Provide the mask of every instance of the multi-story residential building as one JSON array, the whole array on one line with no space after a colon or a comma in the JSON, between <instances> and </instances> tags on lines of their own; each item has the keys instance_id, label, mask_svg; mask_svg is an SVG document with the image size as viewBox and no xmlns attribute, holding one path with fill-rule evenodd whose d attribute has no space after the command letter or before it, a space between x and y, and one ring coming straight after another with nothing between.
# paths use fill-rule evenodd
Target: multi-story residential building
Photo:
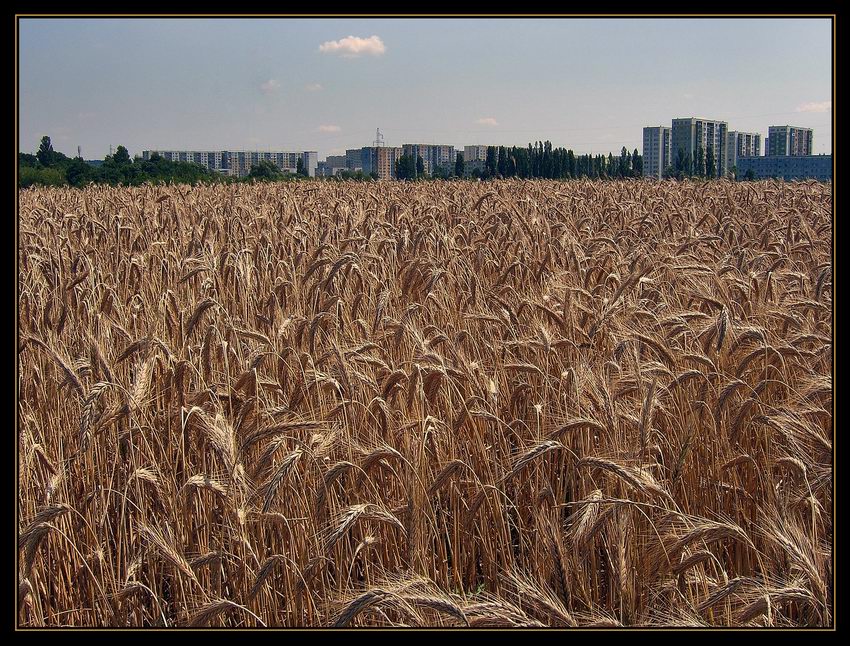
<instances>
[{"instance_id":1,"label":"multi-story residential building","mask_svg":"<svg viewBox=\"0 0 850 646\"><path fill-rule=\"evenodd\" d=\"M261 161L269 161L273 163L284 171L293 173L297 172L297 164L300 157L308 176L315 177L318 164L317 153L313 151L301 152L236 151L157 151L145 150L141 156L147 161L154 152L171 161L199 163L207 168L236 177L243 177L249 174L252 165L256 165Z\"/></svg>"},{"instance_id":2,"label":"multi-story residential building","mask_svg":"<svg viewBox=\"0 0 850 646\"><path fill-rule=\"evenodd\" d=\"M395 171L396 163L403 154L403 149L400 147L387 147L383 146L376 148L376 166L372 171L377 172L379 179L394 179L396 176Z\"/></svg>"},{"instance_id":3,"label":"multi-story residential building","mask_svg":"<svg viewBox=\"0 0 850 646\"><path fill-rule=\"evenodd\" d=\"M316 177L328 177L332 175L330 171L330 166L328 166L327 161L318 161L316 173Z\"/></svg>"},{"instance_id":4,"label":"multi-story residential building","mask_svg":"<svg viewBox=\"0 0 850 646\"><path fill-rule=\"evenodd\" d=\"M199 164L209 169L227 174L229 167L229 156L227 151L142 151L142 158L147 161L154 152L158 153L163 158L172 162L195 163Z\"/></svg>"},{"instance_id":5,"label":"multi-story residential building","mask_svg":"<svg viewBox=\"0 0 850 646\"><path fill-rule=\"evenodd\" d=\"M328 174L332 176L337 175L340 171L348 169L346 155L339 155L335 156L328 156L326 159L327 170Z\"/></svg>"},{"instance_id":6,"label":"multi-story residential building","mask_svg":"<svg viewBox=\"0 0 850 646\"><path fill-rule=\"evenodd\" d=\"M832 155L810 155L804 156L796 155L739 157L737 165L737 179L744 179L751 170L751 176L755 179L767 179L774 178L788 180L794 180L815 179L821 181L830 181L832 177Z\"/></svg>"},{"instance_id":7,"label":"multi-story residential building","mask_svg":"<svg viewBox=\"0 0 850 646\"><path fill-rule=\"evenodd\" d=\"M479 161L486 162L487 146L485 145L474 145L470 146L468 145L463 148L464 162L466 163Z\"/></svg>"},{"instance_id":8,"label":"multi-story residential building","mask_svg":"<svg viewBox=\"0 0 850 646\"><path fill-rule=\"evenodd\" d=\"M364 147L360 149L360 161L362 168L362 172L366 175L371 174L376 167L376 154L377 147Z\"/></svg>"},{"instance_id":9,"label":"multi-story residential building","mask_svg":"<svg viewBox=\"0 0 850 646\"><path fill-rule=\"evenodd\" d=\"M424 169L425 173L432 174L439 167L448 167L453 174L455 161L454 146L450 145L414 144L403 144L403 154L411 156L415 159L422 156Z\"/></svg>"},{"instance_id":10,"label":"multi-story residential building","mask_svg":"<svg viewBox=\"0 0 850 646\"><path fill-rule=\"evenodd\" d=\"M285 172L296 173L299 158L301 159L308 176L315 177L318 161L316 152L269 152L247 151L230 151L230 176L243 177L248 175L252 166L258 164L262 161L269 161Z\"/></svg>"},{"instance_id":11,"label":"multi-story residential building","mask_svg":"<svg viewBox=\"0 0 850 646\"><path fill-rule=\"evenodd\" d=\"M755 157L761 155L761 134L757 133L748 133L736 131L729 131L727 134L727 161L726 159L727 172L731 172L733 168L737 167L737 159L744 157Z\"/></svg>"},{"instance_id":12,"label":"multi-story residential building","mask_svg":"<svg viewBox=\"0 0 850 646\"><path fill-rule=\"evenodd\" d=\"M403 153L402 148L398 147L381 146L364 147L360 149L360 159L362 166L362 172L367 175L374 173L378 175L378 179L393 179L396 177L395 170L396 163Z\"/></svg>"},{"instance_id":13,"label":"multi-story residential building","mask_svg":"<svg viewBox=\"0 0 850 646\"><path fill-rule=\"evenodd\" d=\"M483 173L486 166L487 145L468 145L463 147L464 167L464 175L469 176L474 174L476 170L480 173Z\"/></svg>"},{"instance_id":14,"label":"multi-story residential building","mask_svg":"<svg viewBox=\"0 0 850 646\"><path fill-rule=\"evenodd\" d=\"M643 127L643 176L661 179L665 170L671 165L671 128L663 126Z\"/></svg>"},{"instance_id":15,"label":"multi-story residential building","mask_svg":"<svg viewBox=\"0 0 850 646\"><path fill-rule=\"evenodd\" d=\"M768 139L765 154L769 156L804 156L813 154L813 129L804 128L787 126L769 126Z\"/></svg>"},{"instance_id":16,"label":"multi-story residential building","mask_svg":"<svg viewBox=\"0 0 850 646\"><path fill-rule=\"evenodd\" d=\"M363 170L362 153L362 149L358 148L359 149L347 149L345 155L345 167L351 171Z\"/></svg>"},{"instance_id":17,"label":"multi-story residential building","mask_svg":"<svg viewBox=\"0 0 850 646\"><path fill-rule=\"evenodd\" d=\"M305 151L300 153L302 158L302 162L308 177L315 177L316 170L318 163L318 155L316 151Z\"/></svg>"},{"instance_id":18,"label":"multi-story residential building","mask_svg":"<svg viewBox=\"0 0 850 646\"><path fill-rule=\"evenodd\" d=\"M727 172L727 156L726 151L728 126L727 122L697 118L680 118L672 120L671 135L671 164L675 166L681 152L686 163L696 166L698 156L701 152L705 161L711 149L715 165L713 176L724 177Z\"/></svg>"}]
</instances>

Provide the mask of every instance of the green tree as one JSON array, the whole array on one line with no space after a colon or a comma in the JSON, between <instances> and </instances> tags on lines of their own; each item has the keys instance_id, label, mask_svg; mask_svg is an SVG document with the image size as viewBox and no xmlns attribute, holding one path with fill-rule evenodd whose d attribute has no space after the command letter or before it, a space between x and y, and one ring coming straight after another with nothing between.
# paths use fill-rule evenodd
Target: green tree
<instances>
[{"instance_id":1,"label":"green tree","mask_svg":"<svg viewBox=\"0 0 850 646\"><path fill-rule=\"evenodd\" d=\"M457 152L456 156L455 167L455 175L458 177L463 177L465 168L464 158L464 154L461 152Z\"/></svg>"},{"instance_id":2,"label":"green tree","mask_svg":"<svg viewBox=\"0 0 850 646\"><path fill-rule=\"evenodd\" d=\"M308 172L304 165L303 158L299 157L297 160L296 173L297 175L306 177L308 176Z\"/></svg>"},{"instance_id":3,"label":"green tree","mask_svg":"<svg viewBox=\"0 0 850 646\"><path fill-rule=\"evenodd\" d=\"M79 157L72 160L66 171L66 177L68 182L71 186L78 187L84 186L94 179L95 175L94 168Z\"/></svg>"},{"instance_id":4,"label":"green tree","mask_svg":"<svg viewBox=\"0 0 850 646\"><path fill-rule=\"evenodd\" d=\"M131 164L131 159L127 150L123 145L119 145L117 148L115 153L112 158L115 164L119 166L125 166Z\"/></svg>"},{"instance_id":5,"label":"green tree","mask_svg":"<svg viewBox=\"0 0 850 646\"><path fill-rule=\"evenodd\" d=\"M685 153L683 149L679 147L674 167L674 175L679 179L680 179L691 174L690 167L690 162L689 155Z\"/></svg>"},{"instance_id":6,"label":"green tree","mask_svg":"<svg viewBox=\"0 0 850 646\"><path fill-rule=\"evenodd\" d=\"M35 168L39 165L38 159L35 155L27 153L19 153L18 157L19 163L19 167L30 167Z\"/></svg>"},{"instance_id":7,"label":"green tree","mask_svg":"<svg viewBox=\"0 0 850 646\"><path fill-rule=\"evenodd\" d=\"M487 149L485 164L485 172L483 176L487 178L495 177L497 173L498 157L497 147L492 146L488 146Z\"/></svg>"},{"instance_id":8,"label":"green tree","mask_svg":"<svg viewBox=\"0 0 850 646\"><path fill-rule=\"evenodd\" d=\"M52 146L51 140L49 136L43 136L41 142L38 152L36 154L36 158L43 167L48 168L54 165L55 159L55 152Z\"/></svg>"},{"instance_id":9,"label":"green tree","mask_svg":"<svg viewBox=\"0 0 850 646\"><path fill-rule=\"evenodd\" d=\"M448 179L451 177L452 167L449 165L440 165L433 169L432 177L435 179Z\"/></svg>"},{"instance_id":10,"label":"green tree","mask_svg":"<svg viewBox=\"0 0 850 646\"><path fill-rule=\"evenodd\" d=\"M416 163L411 155L402 155L396 162L396 179L403 180L411 180L415 179L417 172Z\"/></svg>"},{"instance_id":11,"label":"green tree","mask_svg":"<svg viewBox=\"0 0 850 646\"><path fill-rule=\"evenodd\" d=\"M19 187L24 188L35 185L50 186L61 186L66 184L66 180L64 174L61 169L55 168L46 168L22 167L18 175Z\"/></svg>"},{"instance_id":12,"label":"green tree","mask_svg":"<svg viewBox=\"0 0 850 646\"><path fill-rule=\"evenodd\" d=\"M271 181L282 179L283 175L281 169L272 162L267 160L261 160L257 165L252 165L247 178L252 180Z\"/></svg>"},{"instance_id":13,"label":"green tree","mask_svg":"<svg viewBox=\"0 0 850 646\"><path fill-rule=\"evenodd\" d=\"M693 174L699 177L705 177L705 150L700 146L696 150L695 166L693 170Z\"/></svg>"},{"instance_id":14,"label":"green tree","mask_svg":"<svg viewBox=\"0 0 850 646\"><path fill-rule=\"evenodd\" d=\"M714 178L716 175L716 166L714 154L712 147L708 147L706 155L706 176L709 178Z\"/></svg>"},{"instance_id":15,"label":"green tree","mask_svg":"<svg viewBox=\"0 0 850 646\"><path fill-rule=\"evenodd\" d=\"M416 174L417 178L425 178L425 174L424 161L421 156L417 155L416 164Z\"/></svg>"},{"instance_id":16,"label":"green tree","mask_svg":"<svg viewBox=\"0 0 850 646\"><path fill-rule=\"evenodd\" d=\"M642 157L639 153L637 147L632 154L632 160L633 176L637 177L641 177L643 174L643 164Z\"/></svg>"}]
</instances>

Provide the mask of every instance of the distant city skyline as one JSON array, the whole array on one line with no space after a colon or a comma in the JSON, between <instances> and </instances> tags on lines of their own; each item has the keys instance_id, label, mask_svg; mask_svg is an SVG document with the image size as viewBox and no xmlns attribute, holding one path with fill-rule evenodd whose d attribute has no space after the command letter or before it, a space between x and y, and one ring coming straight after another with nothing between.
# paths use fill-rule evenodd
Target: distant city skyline
<instances>
[{"instance_id":1,"label":"distant city skyline","mask_svg":"<svg viewBox=\"0 0 850 646\"><path fill-rule=\"evenodd\" d=\"M643 149L643 127L670 125L672 119L697 117L728 122L729 130L760 133L766 141L769 125L788 125L815 129L813 154L832 153L832 20L819 18L779 19L584 19L24 19L19 19L19 150L33 153L44 135L50 136L55 149L73 157L80 145L85 159L103 159L111 146L124 145L134 156L146 149L193 150L312 150L320 159L371 144L378 126L387 145L424 144L521 146L543 139L581 154Z\"/></svg>"}]
</instances>

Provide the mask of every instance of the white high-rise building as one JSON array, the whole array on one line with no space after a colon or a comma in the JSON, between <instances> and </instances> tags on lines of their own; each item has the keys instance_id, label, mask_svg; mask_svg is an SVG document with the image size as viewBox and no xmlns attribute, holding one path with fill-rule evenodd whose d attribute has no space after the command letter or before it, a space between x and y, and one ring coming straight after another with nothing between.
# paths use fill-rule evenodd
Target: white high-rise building
<instances>
[{"instance_id":1,"label":"white high-rise building","mask_svg":"<svg viewBox=\"0 0 850 646\"><path fill-rule=\"evenodd\" d=\"M724 177L727 173L727 136L728 126L727 122L692 117L686 118L673 119L671 131L671 164L675 166L679 159L680 151L684 161L693 172L698 165L698 157L701 151L703 158L703 164L707 159L710 150L714 160L714 167L712 175L716 177Z\"/></svg>"},{"instance_id":2,"label":"white high-rise building","mask_svg":"<svg viewBox=\"0 0 850 646\"><path fill-rule=\"evenodd\" d=\"M735 131L730 131L727 135L727 172L731 172L733 167L737 167L739 158L746 157L756 157L761 155L761 134L757 133L750 133Z\"/></svg>"},{"instance_id":3,"label":"white high-rise building","mask_svg":"<svg viewBox=\"0 0 850 646\"><path fill-rule=\"evenodd\" d=\"M663 126L645 127L643 131L643 150L642 154L643 166L643 176L661 179L666 168L671 165L671 128Z\"/></svg>"},{"instance_id":4,"label":"white high-rise building","mask_svg":"<svg viewBox=\"0 0 850 646\"><path fill-rule=\"evenodd\" d=\"M812 155L813 129L787 126L770 126L765 154L769 156L805 156Z\"/></svg>"}]
</instances>

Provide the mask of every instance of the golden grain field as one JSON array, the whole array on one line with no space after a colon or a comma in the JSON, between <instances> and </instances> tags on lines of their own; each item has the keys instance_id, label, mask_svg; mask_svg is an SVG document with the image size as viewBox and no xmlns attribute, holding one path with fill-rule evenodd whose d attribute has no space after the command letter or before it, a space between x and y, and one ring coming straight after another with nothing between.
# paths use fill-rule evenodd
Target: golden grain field
<instances>
[{"instance_id":1,"label":"golden grain field","mask_svg":"<svg viewBox=\"0 0 850 646\"><path fill-rule=\"evenodd\" d=\"M832 626L833 619L832 185L813 183L512 181L485 183L322 183L28 190L20 192L18 264L18 621L20 626L473 626Z\"/></svg>"}]
</instances>

